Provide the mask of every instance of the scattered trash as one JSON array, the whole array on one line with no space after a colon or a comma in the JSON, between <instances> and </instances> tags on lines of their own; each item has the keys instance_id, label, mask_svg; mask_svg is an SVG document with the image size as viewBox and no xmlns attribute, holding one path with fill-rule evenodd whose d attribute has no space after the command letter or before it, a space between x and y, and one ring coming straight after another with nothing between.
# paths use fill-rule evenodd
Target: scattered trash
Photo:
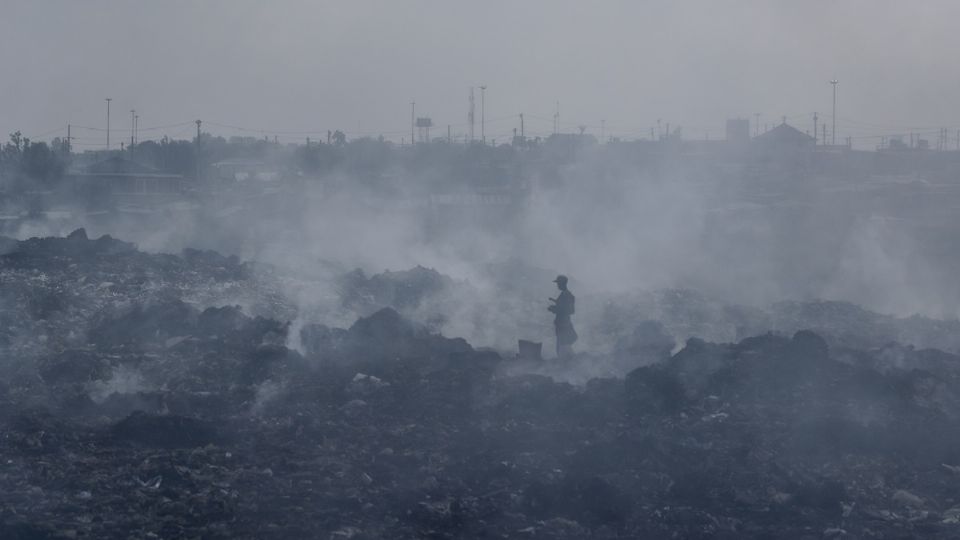
<instances>
[{"instance_id":1,"label":"scattered trash","mask_svg":"<svg viewBox=\"0 0 960 540\"><path fill-rule=\"evenodd\" d=\"M14 241L0 258L0 347L11 368L0 384L0 453L3 457L0 538L158 538L495 538L801 538L955 537L960 531L960 511L953 486L960 406L960 356L889 342L907 324L927 343L950 343L955 326L889 318L837 303L784 303L761 316L736 312L738 340L674 340L709 328L679 306L696 299L679 291L657 298L671 324L607 305L608 348L582 352L563 367L618 365L620 370L574 383L544 374L511 371L524 362L503 362L496 351L476 348L406 315L457 284L432 270L343 275L336 308L366 310L339 329L307 321L293 329L286 321L298 317L269 276L255 282L258 268L212 252L189 251L177 256L148 254L110 237L91 240L79 232L67 238ZM511 339L504 351L542 369L541 343ZM600 333L583 325L585 343ZM793 336L767 333L768 328L790 329ZM291 351L285 344L299 337L303 347Z\"/></svg>"},{"instance_id":2,"label":"scattered trash","mask_svg":"<svg viewBox=\"0 0 960 540\"><path fill-rule=\"evenodd\" d=\"M924 501L919 497L905 490L898 490L892 495L891 500L907 507L920 509L924 507L925 505Z\"/></svg>"},{"instance_id":3,"label":"scattered trash","mask_svg":"<svg viewBox=\"0 0 960 540\"><path fill-rule=\"evenodd\" d=\"M162 476L158 475L145 481L137 477L135 479L140 486L147 489L159 489L162 482Z\"/></svg>"}]
</instances>

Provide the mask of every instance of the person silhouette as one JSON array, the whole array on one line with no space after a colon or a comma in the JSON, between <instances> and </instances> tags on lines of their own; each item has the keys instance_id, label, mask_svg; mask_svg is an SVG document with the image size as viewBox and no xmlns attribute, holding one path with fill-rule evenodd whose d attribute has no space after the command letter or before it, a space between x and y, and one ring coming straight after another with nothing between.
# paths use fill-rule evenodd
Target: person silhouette
<instances>
[{"instance_id":1,"label":"person silhouette","mask_svg":"<svg viewBox=\"0 0 960 540\"><path fill-rule=\"evenodd\" d=\"M555 314L554 324L556 335L556 345L557 357L562 359L569 358L573 353L572 345L577 341L578 337L571 320L571 316L575 313L575 296L567 289L568 279L565 275L559 275L554 281L561 292L556 299L550 298L552 304L546 309Z\"/></svg>"}]
</instances>

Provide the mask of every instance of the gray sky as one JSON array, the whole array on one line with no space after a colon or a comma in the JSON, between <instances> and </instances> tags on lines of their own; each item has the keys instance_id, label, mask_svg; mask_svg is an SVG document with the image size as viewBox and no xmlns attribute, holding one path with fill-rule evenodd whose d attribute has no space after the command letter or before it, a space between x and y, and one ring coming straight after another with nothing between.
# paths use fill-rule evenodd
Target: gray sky
<instances>
[{"instance_id":1,"label":"gray sky","mask_svg":"<svg viewBox=\"0 0 960 540\"><path fill-rule=\"evenodd\" d=\"M960 70L956 64L960 2L950 0L913 2L876 0L841 1L482 1L216 1L0 0L3 76L0 80L0 129L5 134L17 129L42 139L64 134L66 124L105 128L105 97L112 97L112 140L129 139L130 109L138 109L142 129L203 119L210 131L226 135L243 133L213 123L284 132L344 130L350 135L383 133L394 140L409 132L410 100L416 99L418 114L431 116L440 131L466 132L468 87L486 84L487 137L506 138L524 111L529 133L550 133L555 102L560 100L562 129L569 132L582 123L596 134L604 118L610 135L645 136L657 120L683 126L686 138L721 137L725 118L763 113L761 123L778 121L782 115L802 129L811 129L813 110L829 122L831 102L830 78L839 78L838 111L840 136L884 134L960 126ZM194 125L141 131L141 140L162 135L189 138ZM101 143L103 133L78 128L79 149ZM307 134L281 133L281 140L302 140ZM478 136L481 97L477 89Z\"/></svg>"}]
</instances>

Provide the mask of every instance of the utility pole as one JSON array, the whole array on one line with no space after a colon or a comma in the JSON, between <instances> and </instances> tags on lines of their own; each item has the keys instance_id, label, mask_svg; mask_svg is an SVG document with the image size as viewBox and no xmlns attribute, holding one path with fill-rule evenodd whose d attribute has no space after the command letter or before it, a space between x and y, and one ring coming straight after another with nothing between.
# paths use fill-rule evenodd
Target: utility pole
<instances>
[{"instance_id":1,"label":"utility pole","mask_svg":"<svg viewBox=\"0 0 960 540\"><path fill-rule=\"evenodd\" d=\"M196 149L196 162L195 177L199 182L201 167L200 151L201 137L201 125L202 121L198 118L195 122L197 126Z\"/></svg>"},{"instance_id":2,"label":"utility pole","mask_svg":"<svg viewBox=\"0 0 960 540\"><path fill-rule=\"evenodd\" d=\"M554 117L554 134L559 134L559 122L560 114L559 101L557 101L556 104L556 109Z\"/></svg>"},{"instance_id":3,"label":"utility pole","mask_svg":"<svg viewBox=\"0 0 960 540\"><path fill-rule=\"evenodd\" d=\"M415 146L414 129L415 131L415 101L411 101L411 146Z\"/></svg>"},{"instance_id":4,"label":"utility pole","mask_svg":"<svg viewBox=\"0 0 960 540\"><path fill-rule=\"evenodd\" d=\"M134 125L135 143L139 143L138 131L139 121L139 115L135 115L134 120Z\"/></svg>"},{"instance_id":5,"label":"utility pole","mask_svg":"<svg viewBox=\"0 0 960 540\"><path fill-rule=\"evenodd\" d=\"M468 120L469 126L469 140L471 144L474 140L475 110L474 87L470 87L469 98Z\"/></svg>"},{"instance_id":6,"label":"utility pole","mask_svg":"<svg viewBox=\"0 0 960 540\"><path fill-rule=\"evenodd\" d=\"M67 137L67 142L66 147L68 156L71 152L72 148L71 124L68 124Z\"/></svg>"},{"instance_id":7,"label":"utility pole","mask_svg":"<svg viewBox=\"0 0 960 540\"><path fill-rule=\"evenodd\" d=\"M135 109L131 109L131 130L130 143L129 148L130 146L131 150L135 143L135 123L136 125L135 117L136 117L135 113Z\"/></svg>"},{"instance_id":8,"label":"utility pole","mask_svg":"<svg viewBox=\"0 0 960 540\"><path fill-rule=\"evenodd\" d=\"M520 132L521 140L525 140L524 120L524 116L523 113L519 113L520 121Z\"/></svg>"},{"instance_id":9,"label":"utility pole","mask_svg":"<svg viewBox=\"0 0 960 540\"><path fill-rule=\"evenodd\" d=\"M106 140L106 148L109 152L110 146L110 103L112 100L112 98L105 98L107 106L107 117Z\"/></svg>"},{"instance_id":10,"label":"utility pole","mask_svg":"<svg viewBox=\"0 0 960 540\"><path fill-rule=\"evenodd\" d=\"M480 85L481 93L481 141L485 146L485 91L487 87L484 85Z\"/></svg>"},{"instance_id":11,"label":"utility pole","mask_svg":"<svg viewBox=\"0 0 960 540\"><path fill-rule=\"evenodd\" d=\"M832 126L831 141L831 145L836 145L836 91L838 80L832 79L830 82L833 87L833 101Z\"/></svg>"},{"instance_id":12,"label":"utility pole","mask_svg":"<svg viewBox=\"0 0 960 540\"><path fill-rule=\"evenodd\" d=\"M813 112L813 121L814 125L813 129L814 141L814 146L816 146L817 142L817 125L818 117L817 112Z\"/></svg>"}]
</instances>

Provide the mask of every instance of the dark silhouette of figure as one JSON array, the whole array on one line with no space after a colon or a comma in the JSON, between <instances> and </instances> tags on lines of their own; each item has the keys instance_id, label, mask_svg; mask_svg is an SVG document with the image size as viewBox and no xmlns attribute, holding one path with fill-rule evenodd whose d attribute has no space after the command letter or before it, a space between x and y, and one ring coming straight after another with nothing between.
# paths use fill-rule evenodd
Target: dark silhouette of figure
<instances>
[{"instance_id":1,"label":"dark silhouette of figure","mask_svg":"<svg viewBox=\"0 0 960 540\"><path fill-rule=\"evenodd\" d=\"M575 297L567 288L568 277L560 274L554 281L561 292L556 299L550 298L553 304L548 307L549 311L555 314L556 347L558 358L568 358L573 354L572 345L579 338L572 324L571 317L575 312Z\"/></svg>"}]
</instances>

